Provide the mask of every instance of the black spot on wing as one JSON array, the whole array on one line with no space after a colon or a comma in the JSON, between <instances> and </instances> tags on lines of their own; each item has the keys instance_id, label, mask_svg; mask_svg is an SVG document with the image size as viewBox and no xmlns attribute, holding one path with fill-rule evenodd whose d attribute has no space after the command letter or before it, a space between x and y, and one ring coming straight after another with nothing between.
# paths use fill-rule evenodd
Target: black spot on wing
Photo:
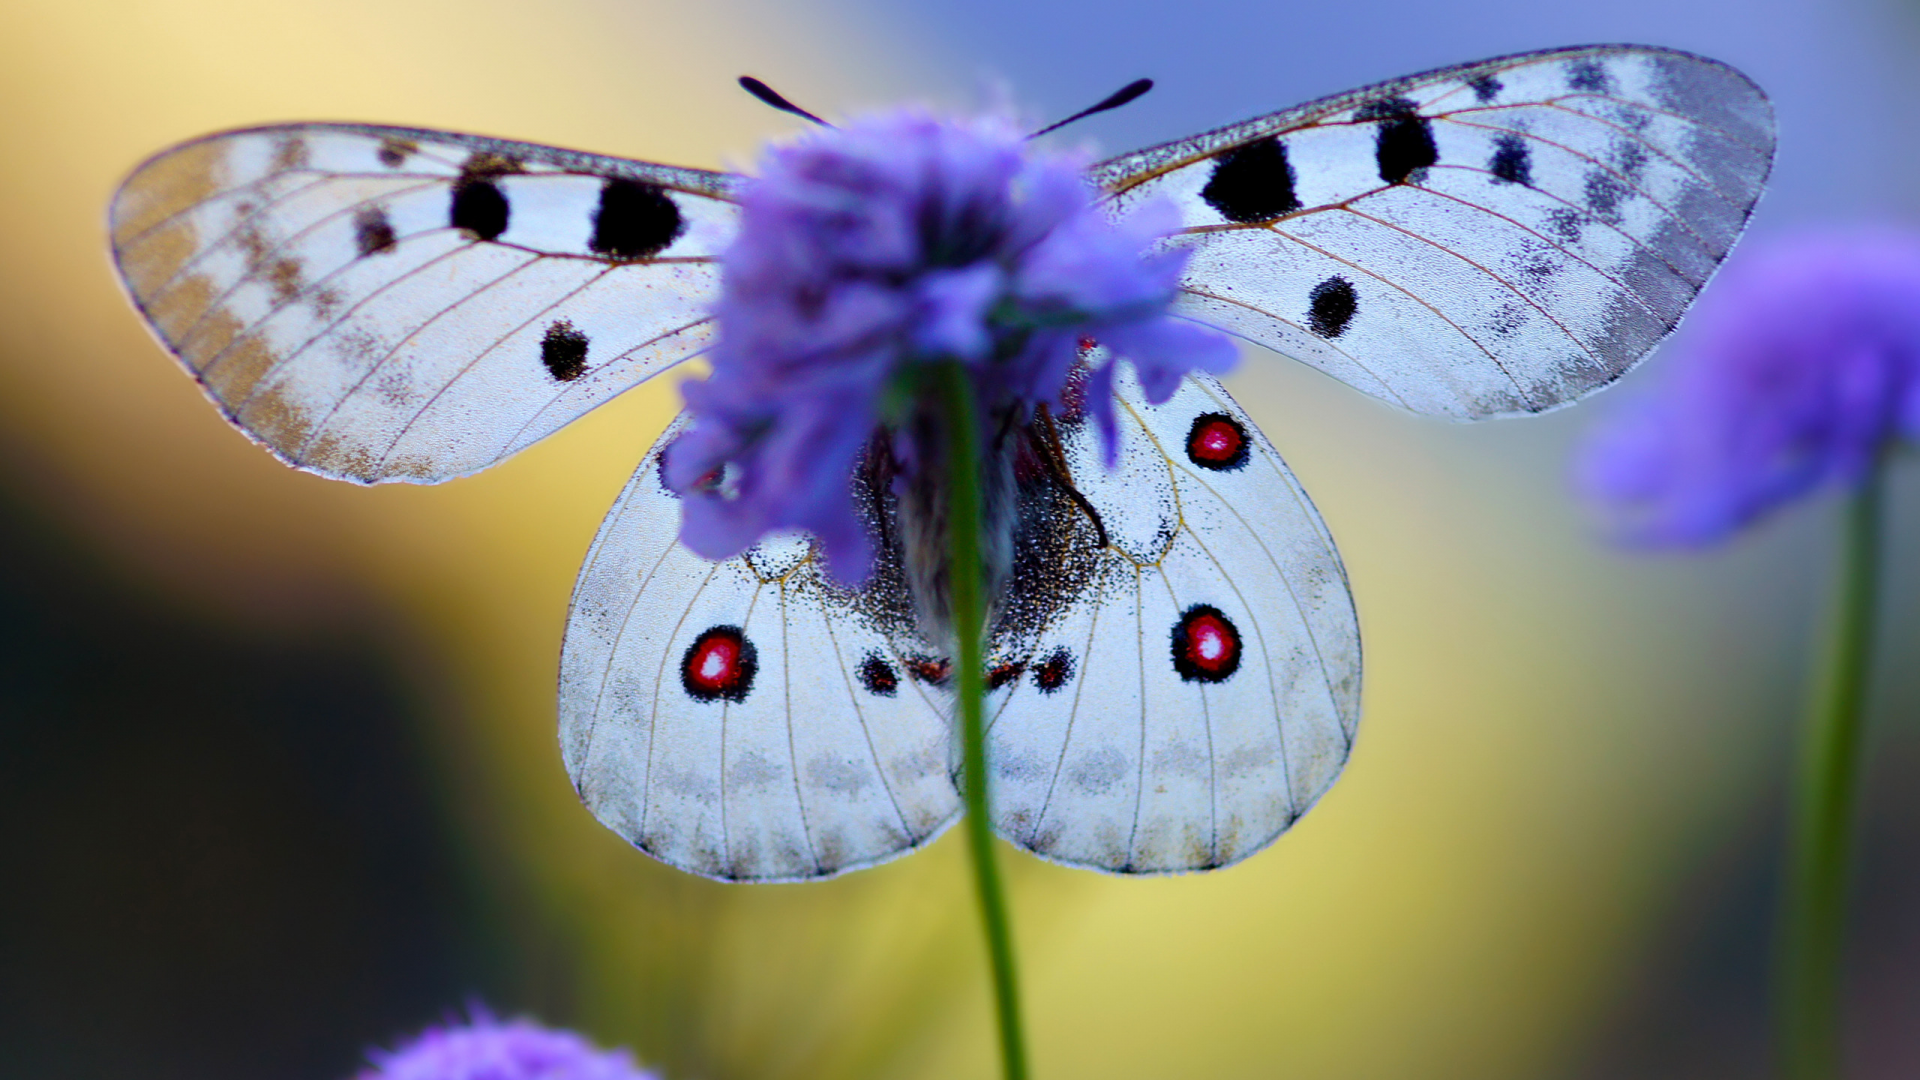
<instances>
[{"instance_id":1,"label":"black spot on wing","mask_svg":"<svg viewBox=\"0 0 1920 1080\"><path fill-rule=\"evenodd\" d=\"M449 217L451 225L483 240L494 240L507 230L510 216L508 200L495 181L502 177L524 172L523 164L510 156L482 151L473 154L463 163L460 176L454 184Z\"/></svg>"},{"instance_id":2,"label":"black spot on wing","mask_svg":"<svg viewBox=\"0 0 1920 1080\"><path fill-rule=\"evenodd\" d=\"M1269 136L1234 148L1217 158L1210 179L1201 192L1202 198L1226 219L1239 224L1269 220L1301 209L1296 190L1296 175L1288 159L1286 147L1277 138Z\"/></svg>"},{"instance_id":3,"label":"black spot on wing","mask_svg":"<svg viewBox=\"0 0 1920 1080\"><path fill-rule=\"evenodd\" d=\"M987 690L994 691L1018 680L1025 669L1024 662L1014 661L996 665L986 672L985 681Z\"/></svg>"},{"instance_id":4,"label":"black spot on wing","mask_svg":"<svg viewBox=\"0 0 1920 1080\"><path fill-rule=\"evenodd\" d=\"M1593 217L1607 224L1618 225L1622 222L1621 206L1632 198L1633 192L1626 184L1612 174L1597 169L1588 173L1585 179L1584 193L1587 206Z\"/></svg>"},{"instance_id":5,"label":"black spot on wing","mask_svg":"<svg viewBox=\"0 0 1920 1080\"><path fill-rule=\"evenodd\" d=\"M491 180L522 173L526 170L520 161L510 156L489 151L475 151L462 164L460 180Z\"/></svg>"},{"instance_id":6,"label":"black spot on wing","mask_svg":"<svg viewBox=\"0 0 1920 1080\"><path fill-rule=\"evenodd\" d=\"M1376 161L1381 179L1390 184L1406 183L1415 173L1436 163L1439 156L1428 119L1420 115L1413 101L1402 98L1393 98L1373 103L1357 111L1356 119L1379 122L1376 145Z\"/></svg>"},{"instance_id":7,"label":"black spot on wing","mask_svg":"<svg viewBox=\"0 0 1920 1080\"><path fill-rule=\"evenodd\" d=\"M481 240L493 241L506 231L511 211L507 199L494 182L486 179L462 179L453 186L449 217L449 224Z\"/></svg>"},{"instance_id":8,"label":"black spot on wing","mask_svg":"<svg viewBox=\"0 0 1920 1080\"><path fill-rule=\"evenodd\" d=\"M1073 677L1075 667L1074 656L1065 647L1061 647L1032 669L1032 680L1036 688L1044 694L1053 694L1062 689Z\"/></svg>"},{"instance_id":9,"label":"black spot on wing","mask_svg":"<svg viewBox=\"0 0 1920 1080\"><path fill-rule=\"evenodd\" d=\"M1484 104L1493 100L1504 87L1502 83L1491 74L1484 74L1469 81L1469 86L1473 91L1478 102Z\"/></svg>"},{"instance_id":10,"label":"black spot on wing","mask_svg":"<svg viewBox=\"0 0 1920 1080\"><path fill-rule=\"evenodd\" d=\"M891 664L876 653L870 652L863 659L858 670L858 676L862 685L868 692L878 696L887 697L895 696L899 683L899 676Z\"/></svg>"},{"instance_id":11,"label":"black spot on wing","mask_svg":"<svg viewBox=\"0 0 1920 1080\"><path fill-rule=\"evenodd\" d=\"M396 169L404 165L411 155L418 151L418 145L408 140L391 137L382 138L376 152L379 162L386 167Z\"/></svg>"},{"instance_id":12,"label":"black spot on wing","mask_svg":"<svg viewBox=\"0 0 1920 1080\"><path fill-rule=\"evenodd\" d=\"M657 185L624 179L606 181L601 191L599 205L593 216L594 230L588 247L596 253L622 260L635 260L649 257L671 245L685 230L685 224L675 201Z\"/></svg>"},{"instance_id":13,"label":"black spot on wing","mask_svg":"<svg viewBox=\"0 0 1920 1080\"><path fill-rule=\"evenodd\" d=\"M1333 276L1316 285L1310 293L1308 319L1309 329L1318 336L1329 339L1337 338L1346 330L1357 310L1357 294L1351 282L1342 277Z\"/></svg>"},{"instance_id":14,"label":"black spot on wing","mask_svg":"<svg viewBox=\"0 0 1920 1080\"><path fill-rule=\"evenodd\" d=\"M1519 135L1507 134L1498 137L1495 141L1495 150L1488 167L1495 181L1527 186L1531 186L1531 172L1530 151L1525 141Z\"/></svg>"},{"instance_id":15,"label":"black spot on wing","mask_svg":"<svg viewBox=\"0 0 1920 1080\"><path fill-rule=\"evenodd\" d=\"M367 206L356 212L354 218L356 248L360 256L364 257L393 250L396 244L396 233L384 209L377 206Z\"/></svg>"},{"instance_id":16,"label":"black spot on wing","mask_svg":"<svg viewBox=\"0 0 1920 1080\"><path fill-rule=\"evenodd\" d=\"M586 360L590 343L587 335L575 329L570 321L562 319L554 322L548 327L541 344L541 360L555 381L566 382L579 378L586 371Z\"/></svg>"},{"instance_id":17,"label":"black spot on wing","mask_svg":"<svg viewBox=\"0 0 1920 1080\"><path fill-rule=\"evenodd\" d=\"M1549 211L1546 222L1548 234L1568 244L1574 244L1579 242L1588 217L1576 209L1560 207Z\"/></svg>"},{"instance_id":18,"label":"black spot on wing","mask_svg":"<svg viewBox=\"0 0 1920 1080\"><path fill-rule=\"evenodd\" d=\"M1596 59L1589 58L1575 62L1568 69L1567 77L1569 87L1576 92L1603 94L1610 92L1611 84L1610 77L1602 64Z\"/></svg>"},{"instance_id":19,"label":"black spot on wing","mask_svg":"<svg viewBox=\"0 0 1920 1080\"><path fill-rule=\"evenodd\" d=\"M1608 159L1628 181L1637 181L1643 174L1647 165L1650 161L1650 156L1643 144L1635 140L1622 139L1615 142L1608 153Z\"/></svg>"},{"instance_id":20,"label":"black spot on wing","mask_svg":"<svg viewBox=\"0 0 1920 1080\"><path fill-rule=\"evenodd\" d=\"M273 159L273 171L277 173L306 168L310 162L310 155L307 143L295 133L287 133L275 141Z\"/></svg>"}]
</instances>

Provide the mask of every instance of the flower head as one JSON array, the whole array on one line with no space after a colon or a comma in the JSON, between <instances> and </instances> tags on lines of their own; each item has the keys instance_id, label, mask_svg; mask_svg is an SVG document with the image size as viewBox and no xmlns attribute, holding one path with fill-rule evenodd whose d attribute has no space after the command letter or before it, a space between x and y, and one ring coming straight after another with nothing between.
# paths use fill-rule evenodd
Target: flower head
<instances>
[{"instance_id":1,"label":"flower head","mask_svg":"<svg viewBox=\"0 0 1920 1080\"><path fill-rule=\"evenodd\" d=\"M711 377L684 387L694 424L669 452L665 481L685 496L682 541L709 559L733 556L771 530L806 529L821 540L836 576L857 581L870 566L871 543L854 504L851 471L879 429L907 469L929 458L905 431L916 395L916 367L935 360L965 363L988 417L1061 400L1085 339L1132 363L1149 397L1164 401L1189 368L1223 372L1237 355L1224 336L1166 315L1186 255L1151 248L1178 223L1170 205L1112 222L1097 208L1079 158L1038 153L1008 124L994 119L954 120L909 108L820 131L768 152L743 201L741 233L724 258ZM1110 362L1088 378L1087 406L1108 433L1113 432Z\"/></svg>"},{"instance_id":2,"label":"flower head","mask_svg":"<svg viewBox=\"0 0 1920 1080\"><path fill-rule=\"evenodd\" d=\"M1577 462L1576 481L1625 542L1650 546L1699 546L1717 541L1779 506L1825 485L1854 485L1863 479L1891 441L1920 433L1920 235L1887 231L1807 237L1741 253L1727 268L1695 309L1665 385L1621 408L1589 438Z\"/></svg>"},{"instance_id":3,"label":"flower head","mask_svg":"<svg viewBox=\"0 0 1920 1080\"><path fill-rule=\"evenodd\" d=\"M526 1019L500 1022L479 1009L470 1023L430 1028L398 1050L372 1053L373 1068L361 1073L355 1080L659 1080L655 1075L637 1068L628 1050L600 1051L579 1034L546 1028Z\"/></svg>"}]
</instances>

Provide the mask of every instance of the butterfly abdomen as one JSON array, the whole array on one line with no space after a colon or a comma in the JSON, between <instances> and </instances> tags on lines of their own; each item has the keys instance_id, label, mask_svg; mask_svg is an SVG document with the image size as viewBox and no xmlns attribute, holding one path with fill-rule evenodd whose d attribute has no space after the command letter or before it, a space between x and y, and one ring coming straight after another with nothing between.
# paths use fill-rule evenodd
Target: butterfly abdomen
<instances>
[{"instance_id":1,"label":"butterfly abdomen","mask_svg":"<svg viewBox=\"0 0 1920 1080\"><path fill-rule=\"evenodd\" d=\"M909 436L919 449L921 461L896 484L895 518L905 578L923 638L944 655L952 655L954 635L951 583L951 495L946 462L939 449L948 445L940 413L929 406L916 411ZM1005 436L1005 422L989 421L1000 434L985 438L978 473L981 573L986 601L986 626L990 626L1003 603L1014 560L1015 496L1014 465L1016 441Z\"/></svg>"}]
</instances>

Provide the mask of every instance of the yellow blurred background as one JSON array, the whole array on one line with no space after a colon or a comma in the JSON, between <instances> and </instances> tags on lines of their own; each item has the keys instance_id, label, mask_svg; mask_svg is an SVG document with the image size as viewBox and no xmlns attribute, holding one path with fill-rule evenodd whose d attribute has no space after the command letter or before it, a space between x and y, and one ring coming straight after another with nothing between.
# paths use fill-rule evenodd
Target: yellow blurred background
<instances>
[{"instance_id":1,"label":"yellow blurred background","mask_svg":"<svg viewBox=\"0 0 1920 1080\"><path fill-rule=\"evenodd\" d=\"M335 0L327 5L191 0L75 4L17 0L0 13L0 237L0 487L122 596L125 604L293 650L363 639L396 676L435 808L487 960L439 1004L217 1072L171 1066L58 1075L347 1075L360 1049L432 1020L468 992L583 1029L680 1078L979 1077L993 1067L984 973L957 835L888 867L810 886L724 887L655 865L594 822L570 792L553 737L555 662L573 574L605 508L678 402L671 384L645 386L500 468L441 488L358 489L286 470L224 424L123 303L104 252L103 210L117 180L149 152L211 130L282 119L350 119L468 130L686 165L744 168L759 140L792 127L732 85L749 70L818 112L919 93L962 102L980 72L1009 75L1017 98L1028 52L1000 55L914 5L462 0ZM1291 834L1247 864L1214 875L1134 882L1052 867L1008 851L1038 1075L1371 1078L1629 1075L1612 1041L1662 1030L1634 1002L1655 1001L1717 905L1751 914L1742 874L1761 878L1808 618L1822 579L1829 507L1808 508L1712 558L1637 560L1601 549L1563 489L1563 462L1586 410L1470 429L1405 417L1276 356L1251 350L1232 387L1302 477L1340 542L1359 603L1368 661L1362 736L1344 779ZM1126 4L1101 33L1102 73L1021 102L1063 114L1138 74L1204 73L1206 35L1156 42L1152 23L1204 14ZM1457 29L1445 55L1338 34L1315 46L1343 57L1324 77L1356 84L1422 66L1593 37L1661 38L1656 5L1631 28L1516 41L1512 31ZM1273 91L1198 111L1187 97L1135 123L1199 127L1345 87L1276 79ZM1912 657L1914 575L1900 571L1889 655ZM1899 552L1911 551L1920 490L1903 470ZM1902 675L1881 696L1888 719L1913 712L1913 679ZM208 654L189 675L216 683L234 676L239 655ZM116 1017L72 1017L71 1037L117 1038ZM59 808L0 827L62 836ZM1758 970L1742 958L1729 977L1747 1002ZM1797 80L1814 78L1751 43L1740 45ZM1749 1024L1723 1061L1755 1061ZM0 1036L39 1055L55 1053L18 1029ZM1869 194L1836 212L1902 208ZM1045 4L1054 20L1105 8ZM1800 215L1828 195L1807 180Z\"/></svg>"}]
</instances>

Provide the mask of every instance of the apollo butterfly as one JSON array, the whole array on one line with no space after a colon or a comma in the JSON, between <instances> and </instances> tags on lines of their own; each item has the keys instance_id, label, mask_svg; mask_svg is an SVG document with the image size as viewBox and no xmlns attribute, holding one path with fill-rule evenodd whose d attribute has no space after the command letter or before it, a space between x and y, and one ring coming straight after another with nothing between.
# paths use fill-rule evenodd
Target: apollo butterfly
<instances>
[{"instance_id":1,"label":"apollo butterfly","mask_svg":"<svg viewBox=\"0 0 1920 1080\"><path fill-rule=\"evenodd\" d=\"M1407 410L1461 419L1543 412L1613 381L1669 332L1741 232L1770 168L1775 137L1767 98L1736 70L1680 51L1603 45L1506 57L1399 79L1107 160L1089 174L1116 213L1143 199L1173 199L1185 224L1165 241L1192 251L1176 311L1288 355ZM351 482L440 482L490 466L707 346L720 257L735 229L742 178L448 132L351 124L292 124L217 134L164 151L131 174L110 208L112 250L131 298L229 421L291 466ZM1071 410L1022 432L1014 574L989 638L989 744L997 831L1047 859L1131 874L1229 865L1268 845L1328 790L1348 757L1360 712L1360 639L1343 567L1320 517L1266 438L1215 380L1194 375L1163 405L1121 376L1119 465L1108 470L1087 419ZM643 850L681 868L725 880L804 880L871 865L929 841L959 815L949 721L951 667L915 631L885 486L855 477L882 550L873 579L853 590L826 576L807 536L779 536L718 564L679 547L676 497L661 486L657 458L684 418L651 450L606 519L579 575L561 663L560 732L565 765L592 813Z\"/></svg>"}]
</instances>

